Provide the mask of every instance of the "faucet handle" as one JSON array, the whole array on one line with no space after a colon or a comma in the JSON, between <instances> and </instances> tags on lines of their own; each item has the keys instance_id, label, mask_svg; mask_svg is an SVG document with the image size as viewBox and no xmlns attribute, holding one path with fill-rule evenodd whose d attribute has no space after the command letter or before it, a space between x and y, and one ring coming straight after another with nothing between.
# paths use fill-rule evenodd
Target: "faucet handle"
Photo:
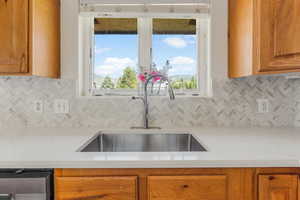
<instances>
[{"instance_id":1,"label":"faucet handle","mask_svg":"<svg viewBox=\"0 0 300 200\"><path fill-rule=\"evenodd\" d=\"M145 99L143 97L139 97L133 96L132 95L131 100L140 100L144 103L145 103Z\"/></svg>"},{"instance_id":2,"label":"faucet handle","mask_svg":"<svg viewBox=\"0 0 300 200\"><path fill-rule=\"evenodd\" d=\"M133 96L127 101L130 102L131 102L137 99L135 96Z\"/></svg>"},{"instance_id":3,"label":"faucet handle","mask_svg":"<svg viewBox=\"0 0 300 200\"><path fill-rule=\"evenodd\" d=\"M135 100L143 100L143 97L140 97L132 96L132 98L130 99Z\"/></svg>"}]
</instances>

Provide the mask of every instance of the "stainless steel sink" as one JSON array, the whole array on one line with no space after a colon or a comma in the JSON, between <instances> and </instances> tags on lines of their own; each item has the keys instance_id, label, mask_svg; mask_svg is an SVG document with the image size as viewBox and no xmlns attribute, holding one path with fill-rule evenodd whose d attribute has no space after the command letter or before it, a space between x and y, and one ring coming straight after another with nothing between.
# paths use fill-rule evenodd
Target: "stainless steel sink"
<instances>
[{"instance_id":1,"label":"stainless steel sink","mask_svg":"<svg viewBox=\"0 0 300 200\"><path fill-rule=\"evenodd\" d=\"M193 135L189 134L170 134L166 133L162 134L108 134L102 133L97 135L93 138L85 145L79 150L82 152L202 152L206 150L197 140Z\"/></svg>"}]
</instances>

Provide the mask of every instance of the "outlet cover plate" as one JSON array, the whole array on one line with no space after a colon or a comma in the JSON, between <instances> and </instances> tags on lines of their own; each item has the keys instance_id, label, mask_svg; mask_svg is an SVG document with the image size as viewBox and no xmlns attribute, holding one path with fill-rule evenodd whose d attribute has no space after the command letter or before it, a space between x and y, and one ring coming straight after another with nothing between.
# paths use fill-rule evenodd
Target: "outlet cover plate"
<instances>
[{"instance_id":1,"label":"outlet cover plate","mask_svg":"<svg viewBox=\"0 0 300 200\"><path fill-rule=\"evenodd\" d=\"M255 100L257 101L257 112L260 113L268 113L270 109L270 103L268 99L259 99Z\"/></svg>"},{"instance_id":2,"label":"outlet cover plate","mask_svg":"<svg viewBox=\"0 0 300 200\"><path fill-rule=\"evenodd\" d=\"M58 99L54 100L54 113L59 114L65 114L69 113L69 101L64 99Z\"/></svg>"}]
</instances>

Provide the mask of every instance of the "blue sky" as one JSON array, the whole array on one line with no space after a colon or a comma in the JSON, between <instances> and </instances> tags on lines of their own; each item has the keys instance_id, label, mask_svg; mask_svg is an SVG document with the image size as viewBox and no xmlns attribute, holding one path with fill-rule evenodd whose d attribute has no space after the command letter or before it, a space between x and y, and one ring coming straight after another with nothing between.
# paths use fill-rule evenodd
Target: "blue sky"
<instances>
[{"instance_id":1,"label":"blue sky","mask_svg":"<svg viewBox=\"0 0 300 200\"><path fill-rule=\"evenodd\" d=\"M124 69L128 66L133 67L137 69L138 57L138 35L110 35L95 35L95 74L102 76L110 76L114 78L117 78L121 76ZM169 75L194 75L196 72L196 51L195 36L189 35L153 35L153 39L152 43L153 47L153 60L157 65L158 68L162 67L166 62L166 60L170 60L172 68L169 72Z\"/></svg>"}]
</instances>

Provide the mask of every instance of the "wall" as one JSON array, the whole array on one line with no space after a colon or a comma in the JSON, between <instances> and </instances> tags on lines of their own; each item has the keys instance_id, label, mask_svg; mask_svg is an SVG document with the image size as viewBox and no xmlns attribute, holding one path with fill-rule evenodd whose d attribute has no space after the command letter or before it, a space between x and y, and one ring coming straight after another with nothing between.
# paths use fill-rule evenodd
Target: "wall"
<instances>
[{"instance_id":1,"label":"wall","mask_svg":"<svg viewBox=\"0 0 300 200\"><path fill-rule=\"evenodd\" d=\"M172 102L165 98L152 98L150 107L151 125L168 128L202 126L281 126L300 126L300 92L298 88L300 80L288 80L283 76L261 77L253 77L235 80L228 80L227 75L227 31L227 6L227 0L213 1L212 22L212 41L211 58L214 98L178 98ZM131 126L140 126L142 122L142 104L138 101L133 101L128 98L98 98L90 99L77 97L77 83L79 71L78 62L79 49L78 44L78 13L77 1L71 0L62 0L62 80L56 80L34 77L0 77L0 127L73 127L92 126L104 128L127 128ZM70 103L70 114L54 114L53 109L53 99L68 99ZM267 98L271 101L270 113L265 114L257 114L256 99ZM45 108L43 113L34 113L32 104L36 100L44 100Z\"/></svg>"}]
</instances>

